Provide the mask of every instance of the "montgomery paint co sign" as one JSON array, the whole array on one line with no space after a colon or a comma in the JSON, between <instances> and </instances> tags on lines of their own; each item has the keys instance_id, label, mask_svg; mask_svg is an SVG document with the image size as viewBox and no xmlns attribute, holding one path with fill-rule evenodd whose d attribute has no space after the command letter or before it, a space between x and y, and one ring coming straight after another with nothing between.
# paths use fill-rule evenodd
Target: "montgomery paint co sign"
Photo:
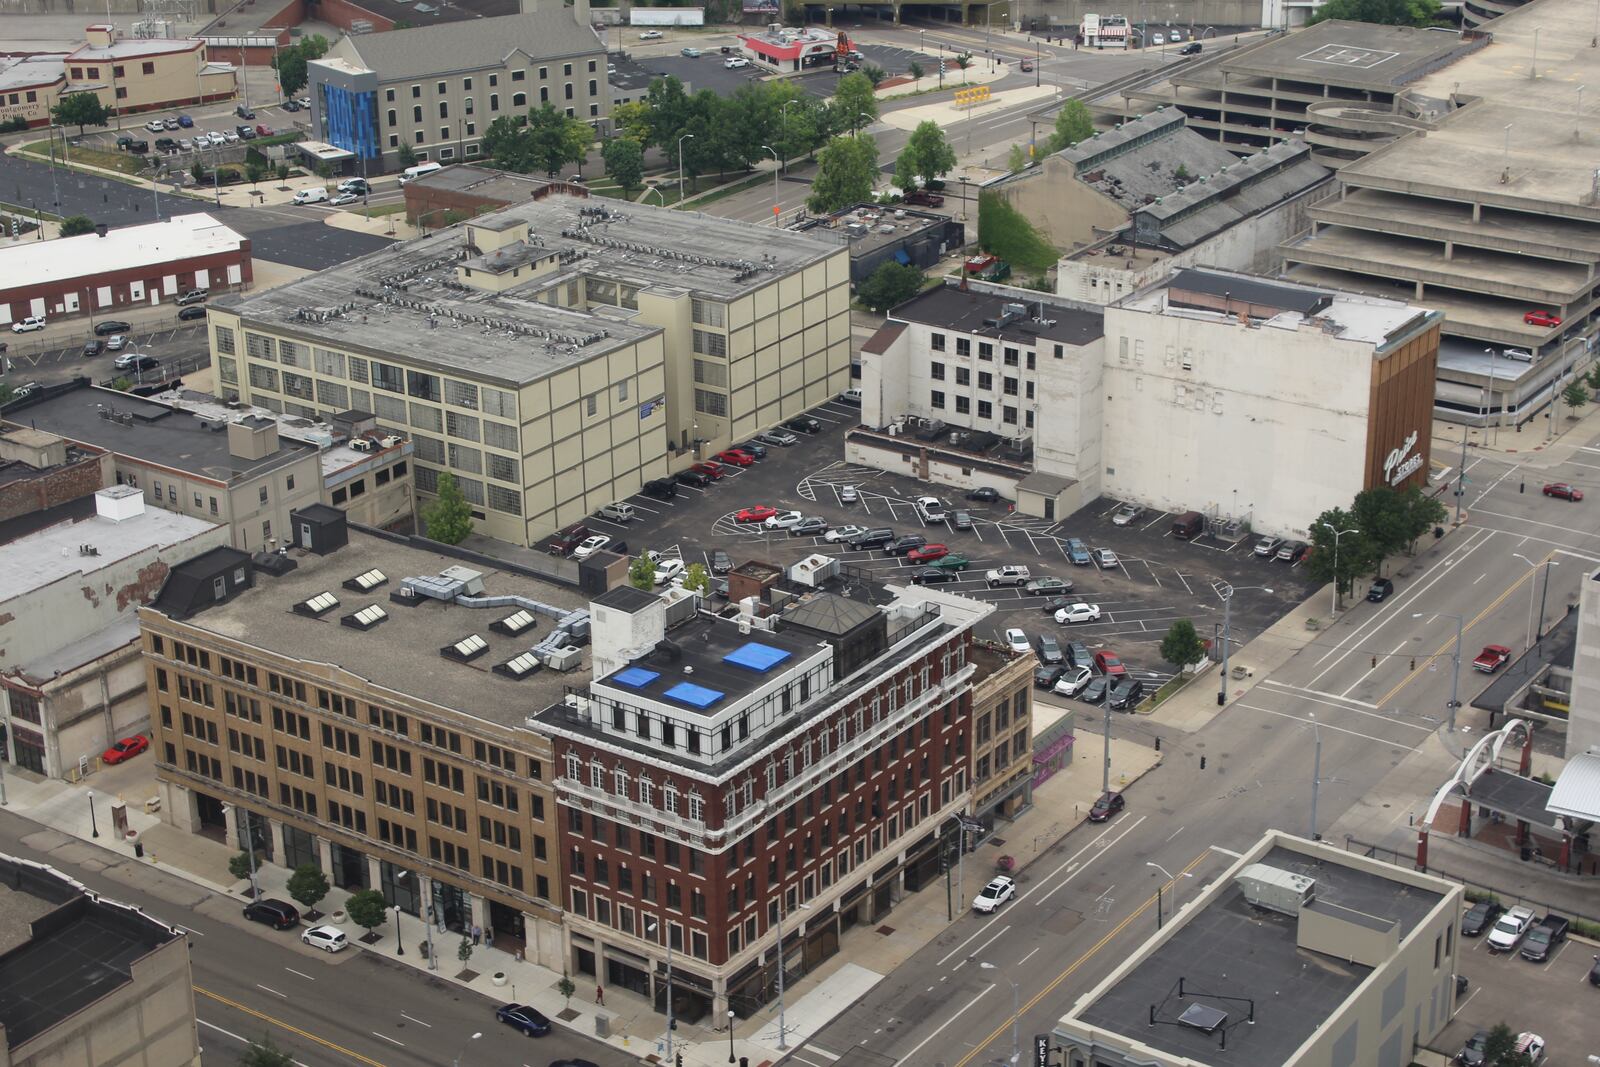
<instances>
[{"instance_id":1,"label":"montgomery paint co sign","mask_svg":"<svg viewBox=\"0 0 1600 1067\"><path fill-rule=\"evenodd\" d=\"M1393 486L1404 480L1421 468L1424 461L1423 455L1415 449L1419 438L1419 431L1414 431L1404 439L1400 446L1390 451L1384 462L1384 473L1387 484Z\"/></svg>"}]
</instances>

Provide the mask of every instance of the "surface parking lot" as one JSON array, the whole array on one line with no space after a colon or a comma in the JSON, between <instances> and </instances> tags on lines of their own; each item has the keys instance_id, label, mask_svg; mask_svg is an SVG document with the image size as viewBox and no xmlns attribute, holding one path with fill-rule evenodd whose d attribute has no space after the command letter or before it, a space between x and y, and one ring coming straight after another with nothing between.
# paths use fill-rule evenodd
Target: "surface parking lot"
<instances>
[{"instance_id":1,"label":"surface parking lot","mask_svg":"<svg viewBox=\"0 0 1600 1067\"><path fill-rule=\"evenodd\" d=\"M1544 1037L1548 1048L1542 1064L1551 1067L1575 1067L1589 1062L1588 1057L1600 1053L1593 1018L1600 1005L1600 990L1587 984L1587 974L1597 951L1593 946L1570 938L1560 945L1545 964L1529 962L1515 952L1503 954L1490 953L1483 937L1460 940L1459 968L1469 981L1467 995L1460 1001L1456 1015L1430 1047L1441 1054L1453 1057L1477 1030L1488 1030L1502 1021L1515 1032L1530 1031Z\"/></svg>"},{"instance_id":2,"label":"surface parking lot","mask_svg":"<svg viewBox=\"0 0 1600 1067\"><path fill-rule=\"evenodd\" d=\"M89 326L86 320L71 340L61 339L37 350L21 350L23 346L13 342L7 356L14 381L36 380L48 384L83 375L99 380L117 376L112 362L121 353L104 350L98 357L83 357L84 338L89 336ZM146 353L166 363L208 352L205 324L202 320L197 322L184 322L181 327L135 326L125 335L128 343L122 351ZM108 314L98 317L109 320L116 316ZM7 333L4 339L13 341L13 335Z\"/></svg>"},{"instance_id":3,"label":"surface parking lot","mask_svg":"<svg viewBox=\"0 0 1600 1067\"><path fill-rule=\"evenodd\" d=\"M717 45L700 45L703 54L698 57L688 57L677 54L634 57L634 61L653 76L676 76L692 90L709 89L725 95L734 91L744 84L763 80L769 76L768 71L754 63L741 68L728 69L723 65L729 57L721 53ZM865 63L878 66L891 76L906 73L912 60L918 60L926 71L937 71L937 58L931 61L912 50L881 45L859 45ZM832 95L842 73L827 65L787 79L812 96L825 100ZM949 70L954 70L953 63L948 63Z\"/></svg>"},{"instance_id":4,"label":"surface parking lot","mask_svg":"<svg viewBox=\"0 0 1600 1067\"><path fill-rule=\"evenodd\" d=\"M979 633L998 638L1006 628L1021 627L1032 637L1042 632L1119 653L1146 684L1170 677L1170 666L1160 659L1159 644L1173 620L1192 618L1203 639L1221 631L1223 602L1218 590L1230 583L1236 588L1231 621L1235 647L1253 637L1304 598L1308 586L1301 567L1255 558L1248 539L1233 548L1216 542L1184 543L1170 539L1171 514L1146 513L1134 526L1116 527L1109 520L1116 503L1104 500L1058 522L1014 514L1005 500L989 504L967 501L961 491L839 461L845 431L858 422L859 409L833 400L809 412L824 428L789 447L767 446L767 458L748 468L726 468L724 478L703 489L679 485L679 496L668 502L639 495L629 498L641 518L626 526L591 517L591 530L624 539L634 555L649 547L689 563L708 562L711 551L726 550L735 566L751 558L787 566L814 552L838 558L848 579L905 584L918 565L875 550L853 550L846 544L733 522L739 508L762 505L819 516L835 526L891 527L898 534L920 534L971 561L959 580L934 587L995 604ZM988 588L983 572L1005 564L1027 565L1033 577L1060 577L1076 584L1069 596L1099 605L1103 614L1097 622L1061 626L1043 610L1048 601L1064 593L1031 594L1019 587ZM912 504L923 495L937 496L973 518L972 530L956 530L943 523L924 527ZM1111 548L1120 557L1116 567L1073 566L1066 553L1067 538L1077 536L1093 548ZM861 499L855 504L841 503L840 490L854 485Z\"/></svg>"}]
</instances>

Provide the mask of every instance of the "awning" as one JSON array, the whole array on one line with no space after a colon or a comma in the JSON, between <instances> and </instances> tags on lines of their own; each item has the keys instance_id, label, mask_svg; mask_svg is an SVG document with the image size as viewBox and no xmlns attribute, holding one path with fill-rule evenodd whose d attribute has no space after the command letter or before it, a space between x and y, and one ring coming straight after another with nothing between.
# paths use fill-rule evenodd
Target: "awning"
<instances>
[{"instance_id":1,"label":"awning","mask_svg":"<svg viewBox=\"0 0 1600 1067\"><path fill-rule=\"evenodd\" d=\"M1587 821L1600 820L1600 752L1591 751L1571 758L1558 778L1547 803L1547 810L1554 814Z\"/></svg>"}]
</instances>

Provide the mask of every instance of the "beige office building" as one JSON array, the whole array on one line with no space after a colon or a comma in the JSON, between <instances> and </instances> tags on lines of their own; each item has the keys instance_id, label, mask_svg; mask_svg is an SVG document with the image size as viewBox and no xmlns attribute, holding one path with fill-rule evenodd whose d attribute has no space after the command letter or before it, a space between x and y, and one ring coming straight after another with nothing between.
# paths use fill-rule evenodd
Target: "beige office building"
<instances>
[{"instance_id":1,"label":"beige office building","mask_svg":"<svg viewBox=\"0 0 1600 1067\"><path fill-rule=\"evenodd\" d=\"M436 490L439 472L450 470L474 507L478 530L500 539L528 545L708 453L796 415L849 385L848 249L830 240L786 232L780 242L755 224L629 204L624 207L555 185L537 199L404 243L256 296L224 299L211 307L210 326L219 382L252 404L312 417L319 410L359 409L413 442L419 508Z\"/></svg>"}]
</instances>

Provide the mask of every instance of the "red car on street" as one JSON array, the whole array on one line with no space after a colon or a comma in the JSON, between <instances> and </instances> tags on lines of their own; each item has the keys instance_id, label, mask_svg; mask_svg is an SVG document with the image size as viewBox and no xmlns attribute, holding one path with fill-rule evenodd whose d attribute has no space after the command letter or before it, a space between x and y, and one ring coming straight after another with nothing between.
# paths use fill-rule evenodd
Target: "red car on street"
<instances>
[{"instance_id":1,"label":"red car on street","mask_svg":"<svg viewBox=\"0 0 1600 1067\"><path fill-rule=\"evenodd\" d=\"M1094 662L1096 667L1101 673L1110 677L1119 677L1127 674L1126 668L1115 654L1107 649L1094 653Z\"/></svg>"},{"instance_id":2,"label":"red car on street","mask_svg":"<svg viewBox=\"0 0 1600 1067\"><path fill-rule=\"evenodd\" d=\"M1543 495L1575 502L1583 501L1584 497L1583 491L1567 483L1551 483L1543 486L1542 491Z\"/></svg>"},{"instance_id":3,"label":"red car on street","mask_svg":"<svg viewBox=\"0 0 1600 1067\"><path fill-rule=\"evenodd\" d=\"M776 509L769 506L754 506L741 509L735 514L735 521L739 523L761 523L777 514Z\"/></svg>"},{"instance_id":4,"label":"red car on street","mask_svg":"<svg viewBox=\"0 0 1600 1067\"><path fill-rule=\"evenodd\" d=\"M713 459L721 463L732 466L743 467L751 466L755 461L754 456L737 449L729 449L714 455Z\"/></svg>"},{"instance_id":5,"label":"red car on street","mask_svg":"<svg viewBox=\"0 0 1600 1067\"><path fill-rule=\"evenodd\" d=\"M912 549L905 555L908 561L914 563L932 562L948 555L950 550L946 544L935 543L923 545Z\"/></svg>"},{"instance_id":6,"label":"red car on street","mask_svg":"<svg viewBox=\"0 0 1600 1067\"><path fill-rule=\"evenodd\" d=\"M722 466L715 462L708 460L691 466L690 470L705 475L713 480L720 480L724 474Z\"/></svg>"},{"instance_id":7,"label":"red car on street","mask_svg":"<svg viewBox=\"0 0 1600 1067\"><path fill-rule=\"evenodd\" d=\"M118 741L103 752L102 757L103 762L107 764L118 764L147 750L149 746L149 739L141 735L135 735Z\"/></svg>"},{"instance_id":8,"label":"red car on street","mask_svg":"<svg viewBox=\"0 0 1600 1067\"><path fill-rule=\"evenodd\" d=\"M1493 674L1511 658L1511 651L1508 647L1500 645L1486 645L1474 660L1472 665L1475 670Z\"/></svg>"},{"instance_id":9,"label":"red car on street","mask_svg":"<svg viewBox=\"0 0 1600 1067\"><path fill-rule=\"evenodd\" d=\"M1549 311L1540 309L1527 311L1524 315L1524 322L1528 325L1543 327L1558 327L1563 323L1561 317Z\"/></svg>"}]
</instances>

